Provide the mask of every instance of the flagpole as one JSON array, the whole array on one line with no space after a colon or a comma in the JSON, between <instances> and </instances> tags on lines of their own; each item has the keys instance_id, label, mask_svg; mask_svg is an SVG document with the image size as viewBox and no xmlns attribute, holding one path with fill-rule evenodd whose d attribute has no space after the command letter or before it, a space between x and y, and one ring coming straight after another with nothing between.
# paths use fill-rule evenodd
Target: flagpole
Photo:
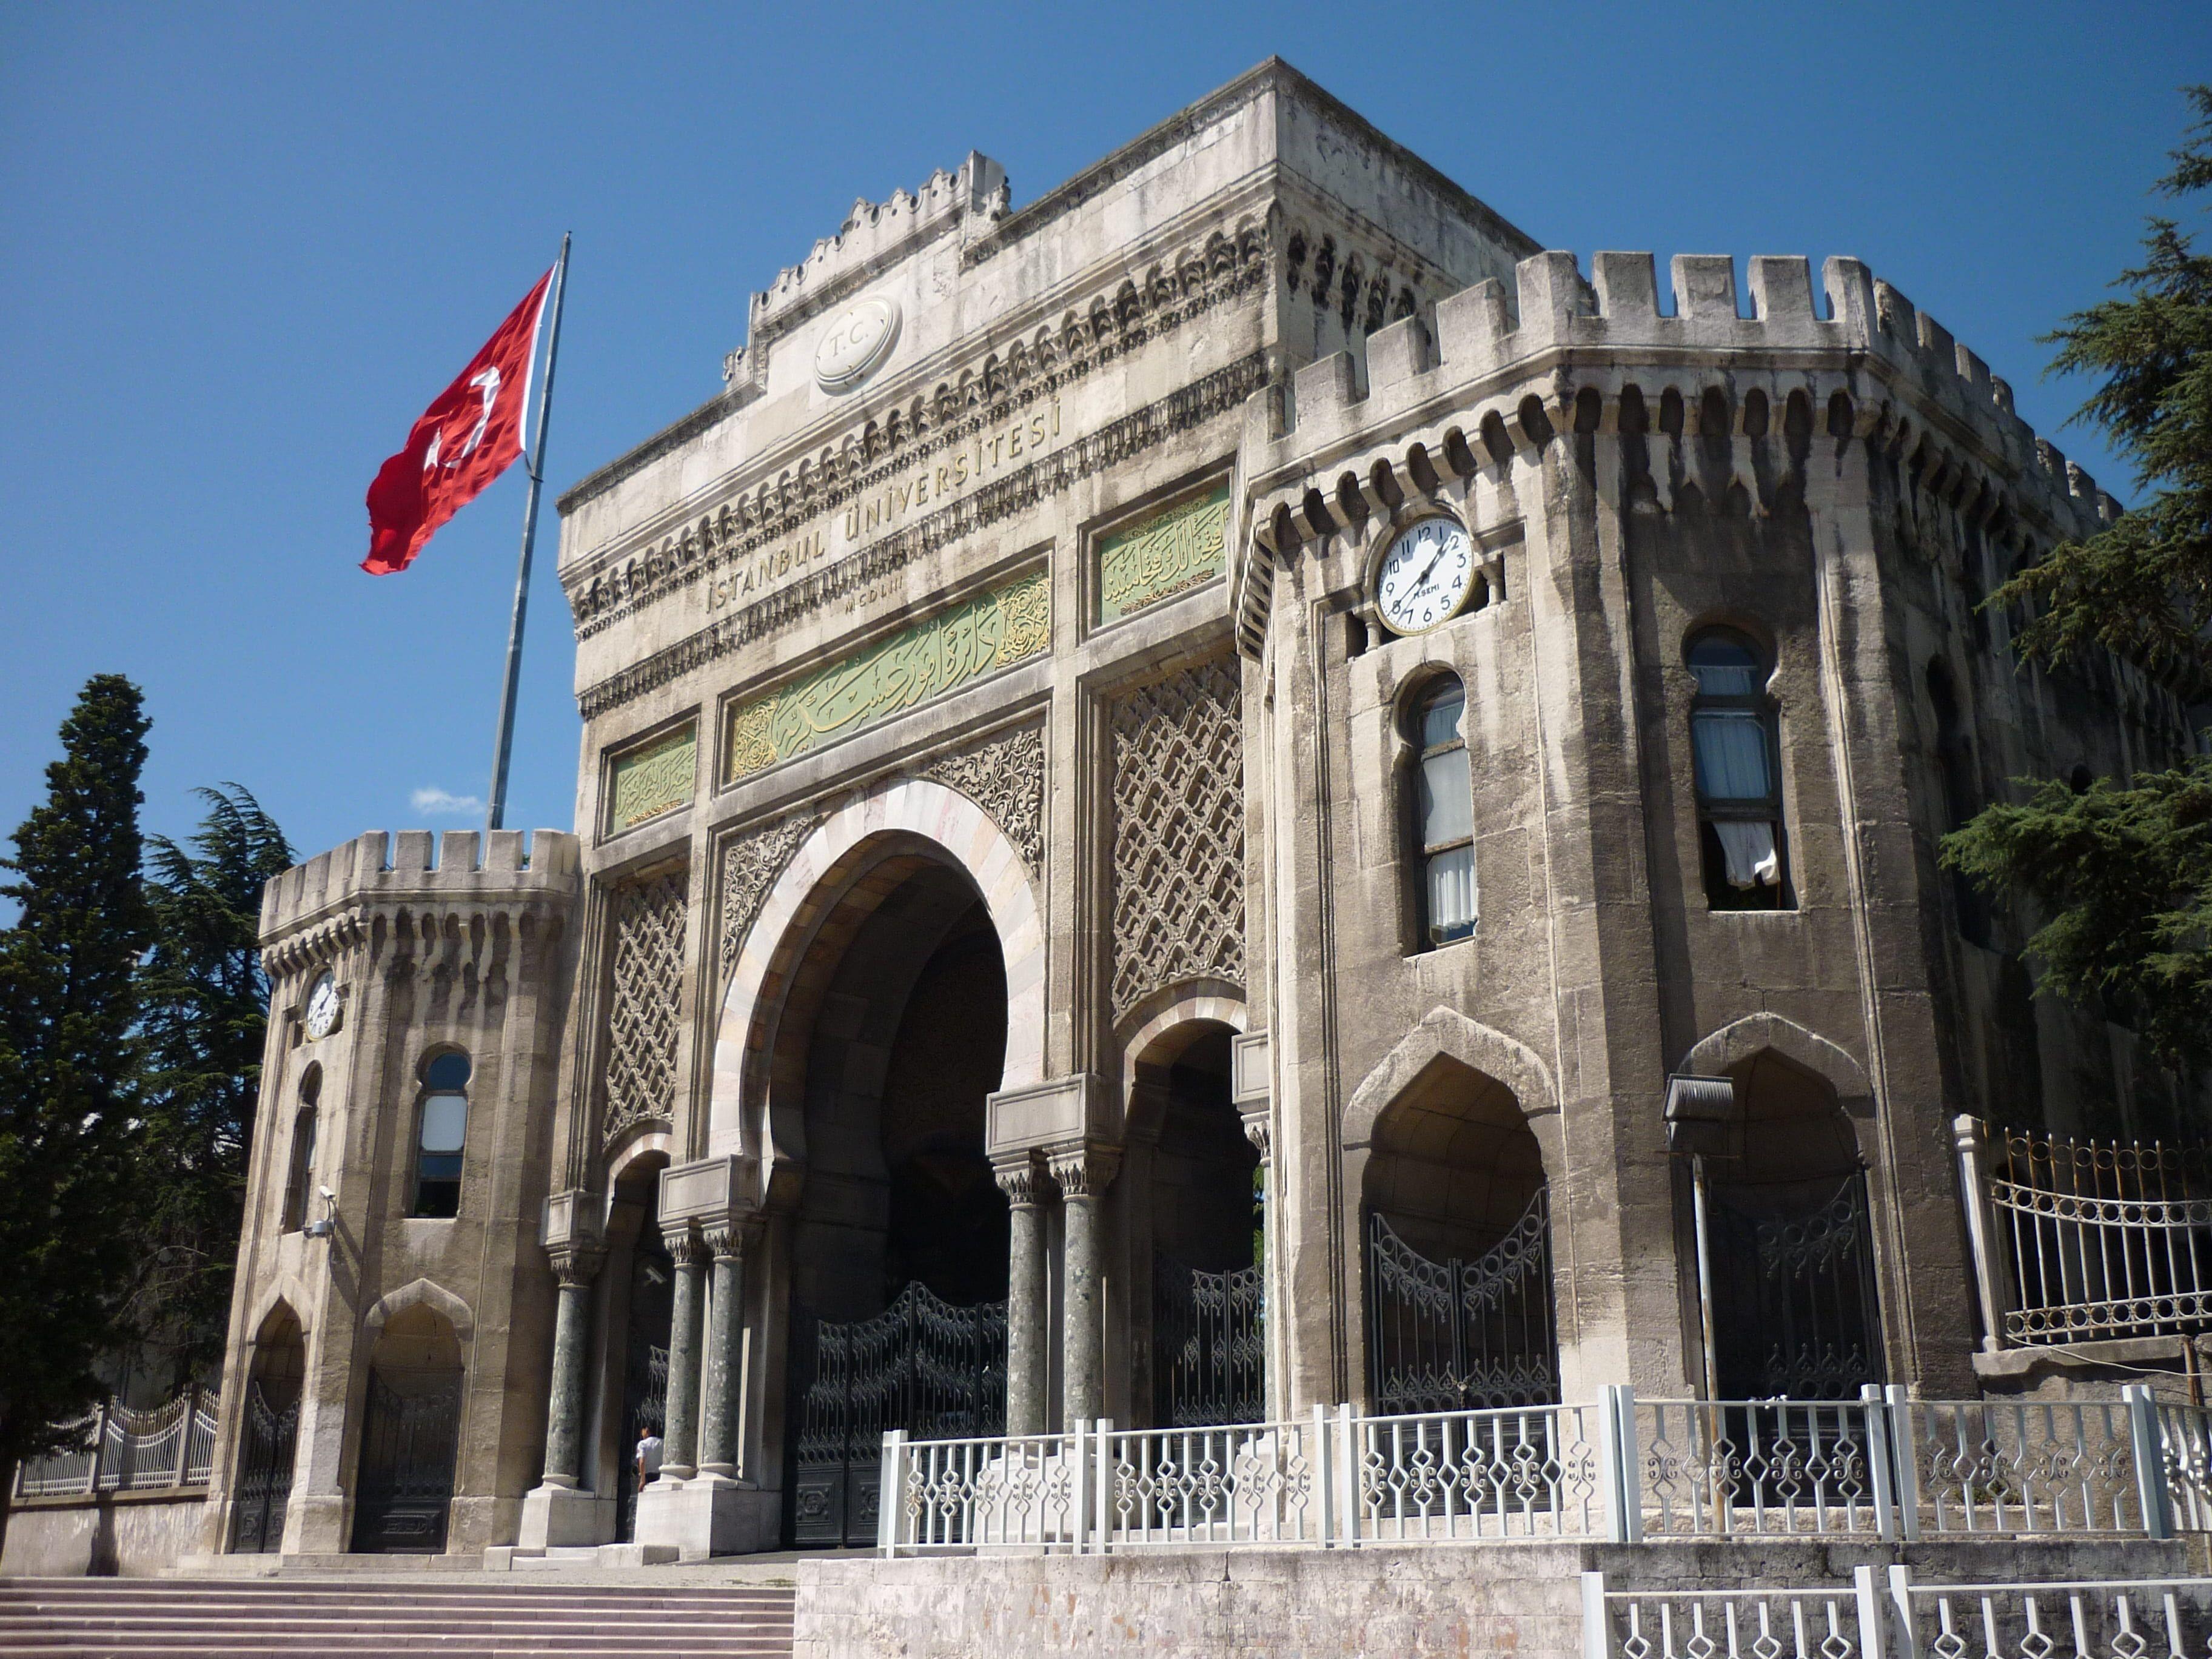
<instances>
[{"instance_id":1,"label":"flagpole","mask_svg":"<svg viewBox=\"0 0 2212 1659\"><path fill-rule=\"evenodd\" d=\"M538 396L534 442L525 458L529 477L519 566L499 713L498 734L488 809L487 829L495 831L502 827L528 592L543 478L544 449L560 334L570 236L564 233L550 299L550 327L543 382Z\"/></svg>"}]
</instances>

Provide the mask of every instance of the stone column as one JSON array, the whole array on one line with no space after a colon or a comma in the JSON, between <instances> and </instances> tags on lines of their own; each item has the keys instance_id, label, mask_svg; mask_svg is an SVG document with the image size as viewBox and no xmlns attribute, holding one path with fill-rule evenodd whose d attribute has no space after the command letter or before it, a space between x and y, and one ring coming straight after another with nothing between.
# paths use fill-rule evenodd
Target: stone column
<instances>
[{"instance_id":1,"label":"stone column","mask_svg":"<svg viewBox=\"0 0 2212 1659\"><path fill-rule=\"evenodd\" d=\"M1046 1431L1045 1370L1046 1259L1037 1188L1040 1176L1034 1161L1024 1152L1018 1161L994 1164L994 1177L1010 1201L1007 1390L1005 1428L1009 1435L1041 1434Z\"/></svg>"},{"instance_id":2,"label":"stone column","mask_svg":"<svg viewBox=\"0 0 2212 1659\"><path fill-rule=\"evenodd\" d=\"M704 1412L699 1454L700 1473L735 1479L738 1457L738 1437L744 1331L744 1237L737 1226L711 1228L705 1241L712 1259L711 1299L707 1333Z\"/></svg>"},{"instance_id":3,"label":"stone column","mask_svg":"<svg viewBox=\"0 0 2212 1659\"><path fill-rule=\"evenodd\" d=\"M1063 1427L1098 1418L1103 1408L1103 1346L1100 1279L1102 1261L1099 1201L1119 1165L1118 1150L1094 1146L1052 1156L1048 1165L1064 1199L1064 1281L1065 1322Z\"/></svg>"},{"instance_id":4,"label":"stone column","mask_svg":"<svg viewBox=\"0 0 2212 1659\"><path fill-rule=\"evenodd\" d=\"M687 1227L666 1230L664 1236L675 1265L671 1346L666 1398L663 1479L688 1480L696 1474L702 1334L703 1253Z\"/></svg>"},{"instance_id":5,"label":"stone column","mask_svg":"<svg viewBox=\"0 0 2212 1659\"><path fill-rule=\"evenodd\" d=\"M551 1486L574 1487L580 1484L582 1437L591 1333L590 1290L604 1257L595 1249L569 1249L554 1252L552 1263L559 1288L549 1402L544 1483Z\"/></svg>"}]
</instances>

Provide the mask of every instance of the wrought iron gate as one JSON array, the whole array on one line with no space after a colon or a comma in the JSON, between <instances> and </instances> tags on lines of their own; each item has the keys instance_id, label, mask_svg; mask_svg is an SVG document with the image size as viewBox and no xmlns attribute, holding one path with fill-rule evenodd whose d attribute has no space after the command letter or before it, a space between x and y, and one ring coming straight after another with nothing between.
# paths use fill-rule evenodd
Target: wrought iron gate
<instances>
[{"instance_id":1,"label":"wrought iron gate","mask_svg":"<svg viewBox=\"0 0 2212 1659\"><path fill-rule=\"evenodd\" d=\"M896 1428L918 1437L988 1436L1004 1431L1006 1352L1006 1304L1002 1302L955 1308L917 1282L908 1284L882 1314L857 1322L816 1322L813 1376L805 1391L796 1455L793 1529L793 1543L800 1547L872 1544L876 1538L883 1434Z\"/></svg>"},{"instance_id":2,"label":"wrought iron gate","mask_svg":"<svg viewBox=\"0 0 2212 1659\"><path fill-rule=\"evenodd\" d=\"M300 1401L296 1399L281 1413L270 1406L258 1381L247 1386L237 1477L234 1494L233 1552L242 1553L273 1553L280 1550L294 1469Z\"/></svg>"},{"instance_id":3,"label":"wrought iron gate","mask_svg":"<svg viewBox=\"0 0 2212 1659\"><path fill-rule=\"evenodd\" d=\"M1520 1218L1500 1242L1477 1259L1431 1261L1408 1246L1379 1212L1370 1217L1368 1259L1370 1385L1375 1411L1387 1414L1555 1402L1559 1393L1547 1188L1540 1187Z\"/></svg>"},{"instance_id":4,"label":"wrought iron gate","mask_svg":"<svg viewBox=\"0 0 2212 1659\"><path fill-rule=\"evenodd\" d=\"M1830 1192L1785 1211L1768 1205L1756 1209L1721 1186L1711 1196L1718 1394L1722 1398L1832 1400L1854 1397L1863 1384L1885 1380L1864 1176L1856 1170Z\"/></svg>"},{"instance_id":5,"label":"wrought iron gate","mask_svg":"<svg viewBox=\"0 0 2212 1659\"><path fill-rule=\"evenodd\" d=\"M438 1553L443 1549L454 1480L461 1387L459 1372L396 1372L392 1382L373 1369L368 1379L352 1548L357 1553Z\"/></svg>"},{"instance_id":6,"label":"wrought iron gate","mask_svg":"<svg viewBox=\"0 0 2212 1659\"><path fill-rule=\"evenodd\" d=\"M1163 1251L1154 1260L1153 1370L1154 1423L1166 1427L1200 1427L1261 1421L1265 1415L1263 1274L1259 1264L1218 1273L1196 1270Z\"/></svg>"}]
</instances>

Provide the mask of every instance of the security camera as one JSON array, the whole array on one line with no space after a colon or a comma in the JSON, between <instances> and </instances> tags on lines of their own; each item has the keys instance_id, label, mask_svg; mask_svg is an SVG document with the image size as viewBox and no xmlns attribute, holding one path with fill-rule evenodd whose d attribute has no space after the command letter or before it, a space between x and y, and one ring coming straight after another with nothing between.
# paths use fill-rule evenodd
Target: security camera
<instances>
[{"instance_id":1,"label":"security camera","mask_svg":"<svg viewBox=\"0 0 2212 1659\"><path fill-rule=\"evenodd\" d=\"M320 1197L327 1202L335 1203L335 1194L332 1189L326 1185L320 1185L318 1188Z\"/></svg>"}]
</instances>

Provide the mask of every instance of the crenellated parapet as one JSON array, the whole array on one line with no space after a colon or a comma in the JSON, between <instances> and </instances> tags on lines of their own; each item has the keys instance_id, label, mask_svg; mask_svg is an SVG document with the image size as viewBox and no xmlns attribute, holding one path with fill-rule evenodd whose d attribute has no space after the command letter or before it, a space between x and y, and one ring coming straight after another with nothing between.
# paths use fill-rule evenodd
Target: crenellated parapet
<instances>
[{"instance_id":1,"label":"crenellated parapet","mask_svg":"<svg viewBox=\"0 0 2212 1659\"><path fill-rule=\"evenodd\" d=\"M972 150L956 171L937 170L913 193L901 188L883 204L858 198L836 234L818 240L804 261L781 270L772 285L751 297L749 316L750 341L763 343L795 314L841 293L852 278L864 279L916 242L969 219L984 228L1006 215L1011 204L1006 173L999 162ZM737 363L726 364L726 379L740 378Z\"/></svg>"},{"instance_id":2,"label":"crenellated parapet","mask_svg":"<svg viewBox=\"0 0 2212 1659\"><path fill-rule=\"evenodd\" d=\"M264 966L276 981L336 961L349 951L374 941L382 925L441 933L450 925L466 929L501 915L511 924L562 924L580 890L580 843L574 834L540 829L526 838L523 831L432 831L369 832L283 872L264 887L260 927Z\"/></svg>"},{"instance_id":3,"label":"crenellated parapet","mask_svg":"<svg viewBox=\"0 0 2212 1659\"><path fill-rule=\"evenodd\" d=\"M1905 462L1917 489L1936 492L1984 521L2002 520L2023 548L2089 532L2119 515L2117 502L2015 414L2009 387L1942 326L1855 258L1831 258L1822 268L1822 311L1804 258L1755 257L1749 263L1749 315L1739 300L1734 261L1725 256L1679 256L1671 262L1672 313L1662 311L1651 254L1598 252L1586 277L1570 252L1547 252L1520 262L1513 289L1486 281L1442 300L1431 321L1410 316L1370 334L1363 350L1341 351L1299 369L1290 384L1255 398L1248 416L1244 465L1254 490L1253 543L1237 577L1238 631L1248 652L1258 650L1275 559L1419 494L1463 502L1477 530L1516 520L1512 468L1562 435L1648 428L1656 436L1758 440L1811 434L1870 441ZM1762 509L1747 459L1739 469L1750 505Z\"/></svg>"}]
</instances>

